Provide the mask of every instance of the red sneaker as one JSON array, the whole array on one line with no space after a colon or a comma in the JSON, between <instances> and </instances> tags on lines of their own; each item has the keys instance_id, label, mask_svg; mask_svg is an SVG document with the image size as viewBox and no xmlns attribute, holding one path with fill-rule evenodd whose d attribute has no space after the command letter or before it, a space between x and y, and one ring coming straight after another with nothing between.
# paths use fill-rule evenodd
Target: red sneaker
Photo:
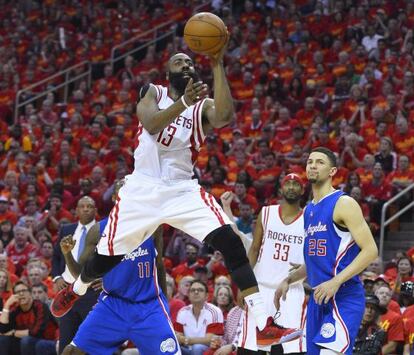
<instances>
[{"instance_id":1,"label":"red sneaker","mask_svg":"<svg viewBox=\"0 0 414 355\"><path fill-rule=\"evenodd\" d=\"M58 318L62 317L71 310L74 304L81 296L77 295L73 290L73 284L67 286L63 289L57 293L52 302L50 309L53 316Z\"/></svg>"},{"instance_id":2,"label":"red sneaker","mask_svg":"<svg viewBox=\"0 0 414 355\"><path fill-rule=\"evenodd\" d=\"M297 339L302 336L302 330L298 329L289 328L285 328L281 326L274 323L273 317L268 317L267 324L264 329L260 331L256 328L257 345L262 346L270 346L287 342Z\"/></svg>"}]
</instances>

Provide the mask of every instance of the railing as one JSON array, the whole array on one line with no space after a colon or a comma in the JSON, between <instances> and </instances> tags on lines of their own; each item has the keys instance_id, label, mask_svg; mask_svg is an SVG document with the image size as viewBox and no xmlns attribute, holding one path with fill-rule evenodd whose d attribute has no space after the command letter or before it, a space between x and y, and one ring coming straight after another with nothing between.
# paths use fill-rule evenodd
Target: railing
<instances>
[{"instance_id":1,"label":"railing","mask_svg":"<svg viewBox=\"0 0 414 355\"><path fill-rule=\"evenodd\" d=\"M136 52L157 41L166 37L165 33L158 38L158 32L163 29L169 27L174 29L167 31L168 35L175 34L176 25L174 26L175 21L171 20L158 26L152 29L145 32L141 33L134 37L113 47L111 53L110 62L113 69L115 64L115 63ZM120 52L126 47L135 42L139 42L143 38L147 38L151 35L153 37L150 44L146 44L149 42L147 41L142 45L137 48L135 48L120 55L115 55Z\"/></svg>"},{"instance_id":2,"label":"railing","mask_svg":"<svg viewBox=\"0 0 414 355\"><path fill-rule=\"evenodd\" d=\"M174 20L170 20L150 30L140 34L112 48L110 59L97 63L92 63L89 61L84 61L33 84L18 91L16 95L14 111L14 121L17 122L20 109L26 105L37 100L51 92L55 92L63 88L63 102L67 103L69 92L70 84L87 76L88 84L88 88L90 88L92 72L92 68L94 64L105 63L110 63L113 69L115 63L121 61L126 57L155 43L170 36L174 37L176 28ZM35 94L31 93L34 89L48 83L52 83L64 75L64 80L58 84L52 87ZM143 44L124 53L120 54L127 46L142 39L149 37L153 33L151 41L146 40ZM206 9L210 5L211 1L207 1L194 7L193 12L195 13ZM71 73L83 66L87 67L86 71L73 77ZM19 102L24 93L29 93L30 97ZM232 0L227 0L225 3L232 8ZM164 31L167 27L167 32ZM159 33L162 31L161 36Z\"/></svg>"},{"instance_id":3,"label":"railing","mask_svg":"<svg viewBox=\"0 0 414 355\"><path fill-rule=\"evenodd\" d=\"M16 94L14 113L14 121L16 122L18 118L20 108L45 96L51 92L56 92L62 88L63 88L63 102L67 104L69 85L74 82L86 78L88 83L88 87L90 87L91 79L91 63L88 61L84 61L57 73L20 90ZM53 83L53 87L48 88L38 93L34 93L37 88L47 85ZM20 103L20 99L26 92L30 97L25 99ZM81 74L69 75L81 69L83 69ZM61 81L60 83L56 84L57 81Z\"/></svg>"},{"instance_id":4,"label":"railing","mask_svg":"<svg viewBox=\"0 0 414 355\"><path fill-rule=\"evenodd\" d=\"M414 200L409 203L395 214L387 219L386 218L386 213L389 206L396 201L414 189L414 183L413 183L393 197L383 205L381 213L380 241L379 250L379 255L382 259L383 255L384 243L385 231L385 227L387 226L401 215L410 209L414 207Z\"/></svg>"}]
</instances>

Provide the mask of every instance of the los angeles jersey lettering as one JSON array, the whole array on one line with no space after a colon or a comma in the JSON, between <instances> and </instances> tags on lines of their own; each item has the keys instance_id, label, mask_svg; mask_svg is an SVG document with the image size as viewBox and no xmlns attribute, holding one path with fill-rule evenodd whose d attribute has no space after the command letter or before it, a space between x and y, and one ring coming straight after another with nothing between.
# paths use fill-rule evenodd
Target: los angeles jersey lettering
<instances>
[{"instance_id":1,"label":"los angeles jersey lettering","mask_svg":"<svg viewBox=\"0 0 414 355\"><path fill-rule=\"evenodd\" d=\"M303 247L304 243L303 220L303 216L302 211L293 222L289 224L285 224L280 217L280 205L272 205L262 208L262 215L263 236L262 243L254 270L258 283L270 288L277 287L283 279L288 276L289 267L285 267L289 262L303 264Z\"/></svg>"},{"instance_id":2,"label":"los angeles jersey lettering","mask_svg":"<svg viewBox=\"0 0 414 355\"><path fill-rule=\"evenodd\" d=\"M336 189L334 192L326 196L317 203L310 202L306 207L304 213L305 238L304 257L307 268L307 275L310 286L314 287L330 279L340 272L345 268L353 261L360 251L360 249L353 239L349 231L336 225L333 220L333 215L336 204L338 200L344 193ZM358 276L355 276L346 283L360 283Z\"/></svg>"},{"instance_id":3,"label":"los angeles jersey lettering","mask_svg":"<svg viewBox=\"0 0 414 355\"><path fill-rule=\"evenodd\" d=\"M105 293L133 302L143 302L157 297L161 292L158 282L156 268L156 257L157 253L155 247L154 242L152 237L150 237L136 249L130 253L125 255L121 262L106 274L103 276L103 288ZM99 222L101 235L102 235L108 220L108 217Z\"/></svg>"},{"instance_id":4,"label":"los angeles jersey lettering","mask_svg":"<svg viewBox=\"0 0 414 355\"><path fill-rule=\"evenodd\" d=\"M172 123L157 134L151 135L140 123L136 137L134 157L135 159L135 172L156 178L166 180L175 180L188 179L193 176L193 167L197 158L198 153L205 138L202 126L202 109L205 99L184 110ZM157 93L157 104L160 110L166 109L175 102L168 96L168 88L158 85L153 85Z\"/></svg>"}]
</instances>

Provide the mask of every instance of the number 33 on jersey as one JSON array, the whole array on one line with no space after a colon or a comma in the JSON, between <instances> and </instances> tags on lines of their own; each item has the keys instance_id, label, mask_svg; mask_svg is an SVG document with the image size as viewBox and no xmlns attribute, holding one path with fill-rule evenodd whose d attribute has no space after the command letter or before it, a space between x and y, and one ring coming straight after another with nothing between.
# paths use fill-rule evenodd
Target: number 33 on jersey
<instances>
[{"instance_id":1,"label":"number 33 on jersey","mask_svg":"<svg viewBox=\"0 0 414 355\"><path fill-rule=\"evenodd\" d=\"M285 224L282 220L280 214L280 205L272 205L262 208L262 215L263 237L261 247L254 270L258 283L271 288L277 287L283 279L287 277L289 268L285 265L289 263L304 264L303 256L304 230L303 226L304 224L302 211L290 224Z\"/></svg>"}]
</instances>

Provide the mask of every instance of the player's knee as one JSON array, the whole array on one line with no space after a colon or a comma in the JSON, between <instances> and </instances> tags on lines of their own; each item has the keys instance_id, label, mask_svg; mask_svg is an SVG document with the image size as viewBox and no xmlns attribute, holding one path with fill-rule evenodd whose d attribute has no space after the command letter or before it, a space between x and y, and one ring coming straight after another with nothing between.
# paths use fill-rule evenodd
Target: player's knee
<instances>
[{"instance_id":1,"label":"player's knee","mask_svg":"<svg viewBox=\"0 0 414 355\"><path fill-rule=\"evenodd\" d=\"M84 282L90 282L96 279L101 277L108 272L119 263L123 259L124 255L109 256L98 254L95 250L95 252L87 261L82 271L81 277Z\"/></svg>"},{"instance_id":2,"label":"player's knee","mask_svg":"<svg viewBox=\"0 0 414 355\"><path fill-rule=\"evenodd\" d=\"M244 265L249 263L244 246L239 236L235 233L230 225L224 225L209 234L206 238L206 242L211 245L214 249L218 250L222 253L225 260L226 265L230 272Z\"/></svg>"},{"instance_id":3,"label":"player's knee","mask_svg":"<svg viewBox=\"0 0 414 355\"><path fill-rule=\"evenodd\" d=\"M64 349L62 353L62 355L84 355L85 353L77 347L76 346L72 344L68 344Z\"/></svg>"}]
</instances>

